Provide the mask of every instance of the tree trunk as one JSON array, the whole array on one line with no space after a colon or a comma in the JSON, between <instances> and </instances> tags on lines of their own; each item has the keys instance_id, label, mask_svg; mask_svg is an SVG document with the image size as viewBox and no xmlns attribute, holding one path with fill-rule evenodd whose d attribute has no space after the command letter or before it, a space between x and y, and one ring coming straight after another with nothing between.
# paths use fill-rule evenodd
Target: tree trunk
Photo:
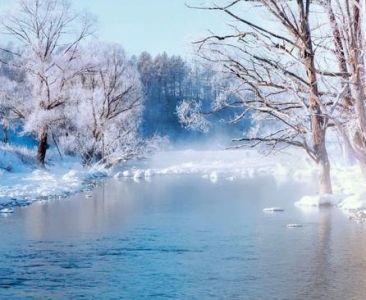
<instances>
[{"instance_id":1,"label":"tree trunk","mask_svg":"<svg viewBox=\"0 0 366 300\"><path fill-rule=\"evenodd\" d=\"M364 177L362 178L366 178L366 163L365 163L362 161L358 161L358 164L360 168L362 176Z\"/></svg>"},{"instance_id":2,"label":"tree trunk","mask_svg":"<svg viewBox=\"0 0 366 300\"><path fill-rule=\"evenodd\" d=\"M332 189L330 173L330 165L326 148L324 142L322 149L319 149L317 155L317 159L318 159L317 163L318 167L318 175L319 193L320 195L329 194L333 194Z\"/></svg>"},{"instance_id":3,"label":"tree trunk","mask_svg":"<svg viewBox=\"0 0 366 300\"><path fill-rule=\"evenodd\" d=\"M312 134L313 147L314 151L315 158L318 168L318 175L319 195L332 194L332 189L330 173L330 165L327 151L325 141L326 132L325 117L320 114L320 112L313 112L313 115L311 116Z\"/></svg>"},{"instance_id":4,"label":"tree trunk","mask_svg":"<svg viewBox=\"0 0 366 300\"><path fill-rule=\"evenodd\" d=\"M8 140L7 130L7 126L2 125L4 126L2 126L3 130L3 143L6 144L7 144Z\"/></svg>"},{"instance_id":5,"label":"tree trunk","mask_svg":"<svg viewBox=\"0 0 366 300\"><path fill-rule=\"evenodd\" d=\"M344 142L348 144L348 148L351 147L351 151L354 157L357 161L365 179L366 177L366 141L366 116L364 100L365 97L363 88L364 84L364 80L359 67L364 65L361 54L360 56L358 49L362 49L364 42L360 25L362 21L359 10L359 1L356 1L355 4L349 3L353 9L354 20L353 25L354 33L353 33L349 52L352 53L349 65L347 65L347 61L345 53L345 49L342 43L341 29L336 20L335 14L332 8L331 0L327 0L328 17L333 31L333 37L338 65L340 71L345 74L342 78L342 90L345 85L348 85L344 97L345 109L343 109L342 113L349 116L350 119L355 119L354 112L350 110L350 107L354 105L355 109L356 117L359 122L359 126L353 137L352 135L349 139L353 141L353 147L347 140L348 137L344 137ZM346 74L350 71L352 75L351 80ZM355 103L352 98L352 92L355 100ZM345 23L340 25L344 27ZM347 13L344 14L349 16Z\"/></svg>"},{"instance_id":6,"label":"tree trunk","mask_svg":"<svg viewBox=\"0 0 366 300\"><path fill-rule=\"evenodd\" d=\"M318 166L319 178L318 176L319 192L320 195L328 194L332 194L332 188L330 174L330 167L327 150L326 149L325 140L328 118L323 113L320 106L318 85L313 46L311 31L309 23L309 12L310 0L305 1L305 2L298 0L298 6L301 19L300 23L301 27L300 31L302 36L303 46L302 52L304 64L308 78L309 86L309 101L311 128L313 147L316 162Z\"/></svg>"},{"instance_id":7,"label":"tree trunk","mask_svg":"<svg viewBox=\"0 0 366 300\"><path fill-rule=\"evenodd\" d=\"M48 133L47 129L43 129L43 132L40 134L39 139L39 143L37 153L37 161L39 165L43 168L45 167L45 159L47 148L47 139Z\"/></svg>"},{"instance_id":8,"label":"tree trunk","mask_svg":"<svg viewBox=\"0 0 366 300\"><path fill-rule=\"evenodd\" d=\"M326 5L329 20L332 30L334 46L335 46L335 52L338 64L339 72L343 73L341 83L341 90L346 87L344 98L344 102L345 108L343 113L350 113L348 110L353 104L351 92L349 84L347 61L345 54L345 50L342 41L341 29L340 29L336 19L336 17L331 4L331 0L327 0Z\"/></svg>"}]
</instances>

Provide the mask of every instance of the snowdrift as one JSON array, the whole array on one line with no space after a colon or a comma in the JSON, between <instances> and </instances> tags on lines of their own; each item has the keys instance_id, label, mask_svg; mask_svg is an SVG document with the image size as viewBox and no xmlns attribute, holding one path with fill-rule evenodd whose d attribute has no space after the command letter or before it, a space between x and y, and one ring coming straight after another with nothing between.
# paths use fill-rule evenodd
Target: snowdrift
<instances>
[{"instance_id":1,"label":"snowdrift","mask_svg":"<svg viewBox=\"0 0 366 300\"><path fill-rule=\"evenodd\" d=\"M316 180L317 176L316 167L300 152L293 151L264 157L253 150L235 150L201 151L188 150L164 152L157 154L150 160L130 162L107 171L103 166L86 169L82 166L77 158L68 157L61 160L57 153L50 151L47 163L47 168L43 170L37 169L33 158L36 154L29 150L8 146L0 148L0 208L28 205L37 200L62 198L82 190L92 188L94 179L104 176L111 176L117 180L150 181L153 176L169 176L191 174L197 174L215 184L226 180L230 181L248 179L259 176L274 176L279 183L289 180L299 181L313 188L314 192L298 200L295 205L301 207L308 206L331 205L337 206L347 213L352 213L356 210L366 209L366 193L363 179L360 172L356 166L352 167L336 166L332 168L332 180L335 194L320 196L316 194Z\"/></svg>"}]
</instances>

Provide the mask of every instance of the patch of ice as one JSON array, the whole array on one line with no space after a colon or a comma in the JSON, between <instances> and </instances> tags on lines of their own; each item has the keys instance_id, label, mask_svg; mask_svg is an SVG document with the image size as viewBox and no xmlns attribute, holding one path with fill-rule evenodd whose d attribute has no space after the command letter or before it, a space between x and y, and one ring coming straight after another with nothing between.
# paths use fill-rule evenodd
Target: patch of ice
<instances>
[{"instance_id":1,"label":"patch of ice","mask_svg":"<svg viewBox=\"0 0 366 300\"><path fill-rule=\"evenodd\" d=\"M219 174L215 171L211 173L209 179L210 177L210 181L213 183L216 183L217 182L219 178Z\"/></svg>"},{"instance_id":2,"label":"patch of ice","mask_svg":"<svg viewBox=\"0 0 366 300\"><path fill-rule=\"evenodd\" d=\"M295 202L295 205L300 206L318 206L329 205L333 206L334 205L338 205L338 204L344 197L343 195L339 195L335 194L336 195L330 194L326 194L321 196L319 195L311 195L313 196L308 195L301 198L299 201Z\"/></svg>"},{"instance_id":3,"label":"patch of ice","mask_svg":"<svg viewBox=\"0 0 366 300\"><path fill-rule=\"evenodd\" d=\"M14 212L13 208L9 207L5 207L0 209L0 213L5 214L13 213Z\"/></svg>"},{"instance_id":4,"label":"patch of ice","mask_svg":"<svg viewBox=\"0 0 366 300\"><path fill-rule=\"evenodd\" d=\"M135 172L133 176L133 179L142 179L144 177L145 173L143 170L139 170L135 171Z\"/></svg>"},{"instance_id":5,"label":"patch of ice","mask_svg":"<svg viewBox=\"0 0 366 300\"><path fill-rule=\"evenodd\" d=\"M122 172L116 172L118 173L114 174L113 178L117 179L120 178L124 177Z\"/></svg>"},{"instance_id":6,"label":"patch of ice","mask_svg":"<svg viewBox=\"0 0 366 300\"><path fill-rule=\"evenodd\" d=\"M349 211L362 209L366 208L366 194L364 193L355 193L357 194L350 195L341 201L338 206L343 210L345 211Z\"/></svg>"},{"instance_id":7,"label":"patch of ice","mask_svg":"<svg viewBox=\"0 0 366 300\"><path fill-rule=\"evenodd\" d=\"M256 177L257 173L256 169L252 168L253 169L249 169L248 172L248 176L249 178L253 178Z\"/></svg>"},{"instance_id":8,"label":"patch of ice","mask_svg":"<svg viewBox=\"0 0 366 300\"><path fill-rule=\"evenodd\" d=\"M125 177L133 177L133 173L129 170L126 170L122 172L122 176Z\"/></svg>"},{"instance_id":9,"label":"patch of ice","mask_svg":"<svg viewBox=\"0 0 366 300\"><path fill-rule=\"evenodd\" d=\"M150 169L148 169L144 172L144 176L147 177L152 177L154 174L152 170Z\"/></svg>"},{"instance_id":10,"label":"patch of ice","mask_svg":"<svg viewBox=\"0 0 366 300\"><path fill-rule=\"evenodd\" d=\"M264 208L263 211L266 212L282 212L285 210L279 207L270 207L268 208Z\"/></svg>"},{"instance_id":11,"label":"patch of ice","mask_svg":"<svg viewBox=\"0 0 366 300\"><path fill-rule=\"evenodd\" d=\"M295 224L287 224L286 227L289 228L298 228L303 226L301 224L297 224L293 223Z\"/></svg>"}]
</instances>

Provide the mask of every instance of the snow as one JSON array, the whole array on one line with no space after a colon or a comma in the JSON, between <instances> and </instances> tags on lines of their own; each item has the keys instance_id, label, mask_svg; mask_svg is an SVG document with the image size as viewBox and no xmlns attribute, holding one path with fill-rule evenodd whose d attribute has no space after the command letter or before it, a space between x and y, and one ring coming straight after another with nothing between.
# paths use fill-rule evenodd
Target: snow
<instances>
[{"instance_id":1,"label":"snow","mask_svg":"<svg viewBox=\"0 0 366 300\"><path fill-rule=\"evenodd\" d=\"M264 208L263 211L266 212L282 212L285 210L279 207L271 207L269 208Z\"/></svg>"},{"instance_id":2,"label":"snow","mask_svg":"<svg viewBox=\"0 0 366 300\"><path fill-rule=\"evenodd\" d=\"M0 209L0 213L5 214L13 213L15 211L11 208L9 207L5 207Z\"/></svg>"},{"instance_id":3,"label":"snow","mask_svg":"<svg viewBox=\"0 0 366 300\"><path fill-rule=\"evenodd\" d=\"M153 171L149 169L147 170L146 170L144 174L145 178L148 177L152 177L153 175Z\"/></svg>"},{"instance_id":4,"label":"snow","mask_svg":"<svg viewBox=\"0 0 366 300\"><path fill-rule=\"evenodd\" d=\"M35 154L29 150L27 156L23 150L23 156L19 154L22 151L14 147L0 147L0 166L6 165L9 171L4 170L0 171L0 208L3 212L12 207L19 206L26 206L35 201L47 199L65 197L79 191L89 184L90 186L91 181L97 177L105 176L106 172L102 169L94 168L89 169L84 167L79 163L77 158L69 157L63 161L50 151L48 162L46 169L37 169L31 157L35 157ZM26 157L29 163L24 163Z\"/></svg>"},{"instance_id":5,"label":"snow","mask_svg":"<svg viewBox=\"0 0 366 300\"><path fill-rule=\"evenodd\" d=\"M148 166L137 163L125 166L123 170L115 170L118 178L122 173L124 177L138 178L138 183L142 180L147 180L152 176L160 176L188 174L197 174L215 184L225 181L232 181L253 178L259 176L274 176L279 184L292 180L305 183L313 187L314 192L299 199L294 205L303 209L310 207L316 207L324 205L337 206L347 214L356 210L366 209L366 191L364 185L364 180L357 166L347 166L342 162L337 161L339 155L334 153L331 157L333 163L331 172L334 194L321 196L316 193L317 177L317 169L314 163L301 151L292 150L263 157L254 150L224 150L202 151L188 150L164 152L155 155ZM267 208L267 212L277 207Z\"/></svg>"},{"instance_id":6,"label":"snow","mask_svg":"<svg viewBox=\"0 0 366 300\"><path fill-rule=\"evenodd\" d=\"M239 177L253 177L262 174L274 174L277 167L276 157L272 157L265 159L259 154L252 150L221 150L205 151L184 150L180 151L169 151L156 154L150 161L149 165L145 166L137 162L128 165L121 169L116 168L116 177L122 177L120 173L125 177L140 178L163 175L194 174L200 174L211 181L216 182L220 179L232 180Z\"/></svg>"},{"instance_id":7,"label":"snow","mask_svg":"<svg viewBox=\"0 0 366 300\"><path fill-rule=\"evenodd\" d=\"M308 195L303 197L298 201L294 205L301 206L314 206L329 205L334 206L338 205L341 200L343 199L343 195L333 194L326 194L321 196L319 195Z\"/></svg>"},{"instance_id":8,"label":"snow","mask_svg":"<svg viewBox=\"0 0 366 300\"><path fill-rule=\"evenodd\" d=\"M273 176L280 185L288 180L304 182L314 189L314 193L305 196L298 200L295 205L302 208L326 205L337 206L348 215L353 217L352 213L366 210L366 191L361 173L356 166L349 167L339 164L332 165L332 178L334 194L319 196L316 192L316 182L317 176L316 167L300 152L293 151L264 157L253 150L222 150L202 151L188 150L161 152L148 161L134 161L113 168L107 171L102 168L84 168L79 162L79 158L65 157L62 162L56 152L50 151L46 169L37 169L31 158L35 156L33 151L7 146L0 147L0 209L10 208L16 206L26 206L35 201L49 199L58 199L83 190L91 190L90 186L86 188L95 177L110 176L118 180L149 181L156 176L171 176L191 174L196 174L215 184L225 181L229 182L253 178L259 176ZM279 207L272 207L264 208L265 212L284 211ZM91 193L87 193L85 197L92 197Z\"/></svg>"},{"instance_id":9,"label":"snow","mask_svg":"<svg viewBox=\"0 0 366 300\"><path fill-rule=\"evenodd\" d=\"M129 170L122 172L122 176L125 177L132 177L133 175L134 174L130 171Z\"/></svg>"},{"instance_id":10,"label":"snow","mask_svg":"<svg viewBox=\"0 0 366 300\"><path fill-rule=\"evenodd\" d=\"M141 170L137 170L134 174L133 178L136 179L141 179L145 176L145 172Z\"/></svg>"}]
</instances>

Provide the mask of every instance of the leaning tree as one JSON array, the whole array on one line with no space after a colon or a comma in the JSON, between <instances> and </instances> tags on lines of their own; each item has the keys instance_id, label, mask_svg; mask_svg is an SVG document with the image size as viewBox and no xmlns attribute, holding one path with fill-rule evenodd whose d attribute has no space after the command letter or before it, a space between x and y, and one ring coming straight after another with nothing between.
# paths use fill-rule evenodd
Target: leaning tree
<instances>
[{"instance_id":1,"label":"leaning tree","mask_svg":"<svg viewBox=\"0 0 366 300\"><path fill-rule=\"evenodd\" d=\"M212 34L198 42L198 53L206 60L219 66L222 71L237 78L237 85L232 92L236 95L234 104L224 97L215 106L221 109L234 105L241 106L243 110L233 121L235 122L245 117L248 112L253 112L261 124L269 124L264 128L251 131L235 141L255 146L264 144L271 149L292 146L302 148L316 162L319 172L319 194L332 193L330 174L330 165L326 145L326 130L331 126L328 111L337 107L338 103L331 100L332 95L319 78L342 76L335 71L328 72L317 58L316 47L321 33L325 34L324 39L329 37L329 32L321 30L322 24L311 16L315 9L318 15L324 12L324 8L314 1L306 0L289 1L285 0L263 0L253 1L235 0L224 6L214 5L210 7L200 7L200 9L220 11L226 14L233 21L230 25L231 32L225 35ZM258 15L266 16L259 21Z\"/></svg>"}]
</instances>

